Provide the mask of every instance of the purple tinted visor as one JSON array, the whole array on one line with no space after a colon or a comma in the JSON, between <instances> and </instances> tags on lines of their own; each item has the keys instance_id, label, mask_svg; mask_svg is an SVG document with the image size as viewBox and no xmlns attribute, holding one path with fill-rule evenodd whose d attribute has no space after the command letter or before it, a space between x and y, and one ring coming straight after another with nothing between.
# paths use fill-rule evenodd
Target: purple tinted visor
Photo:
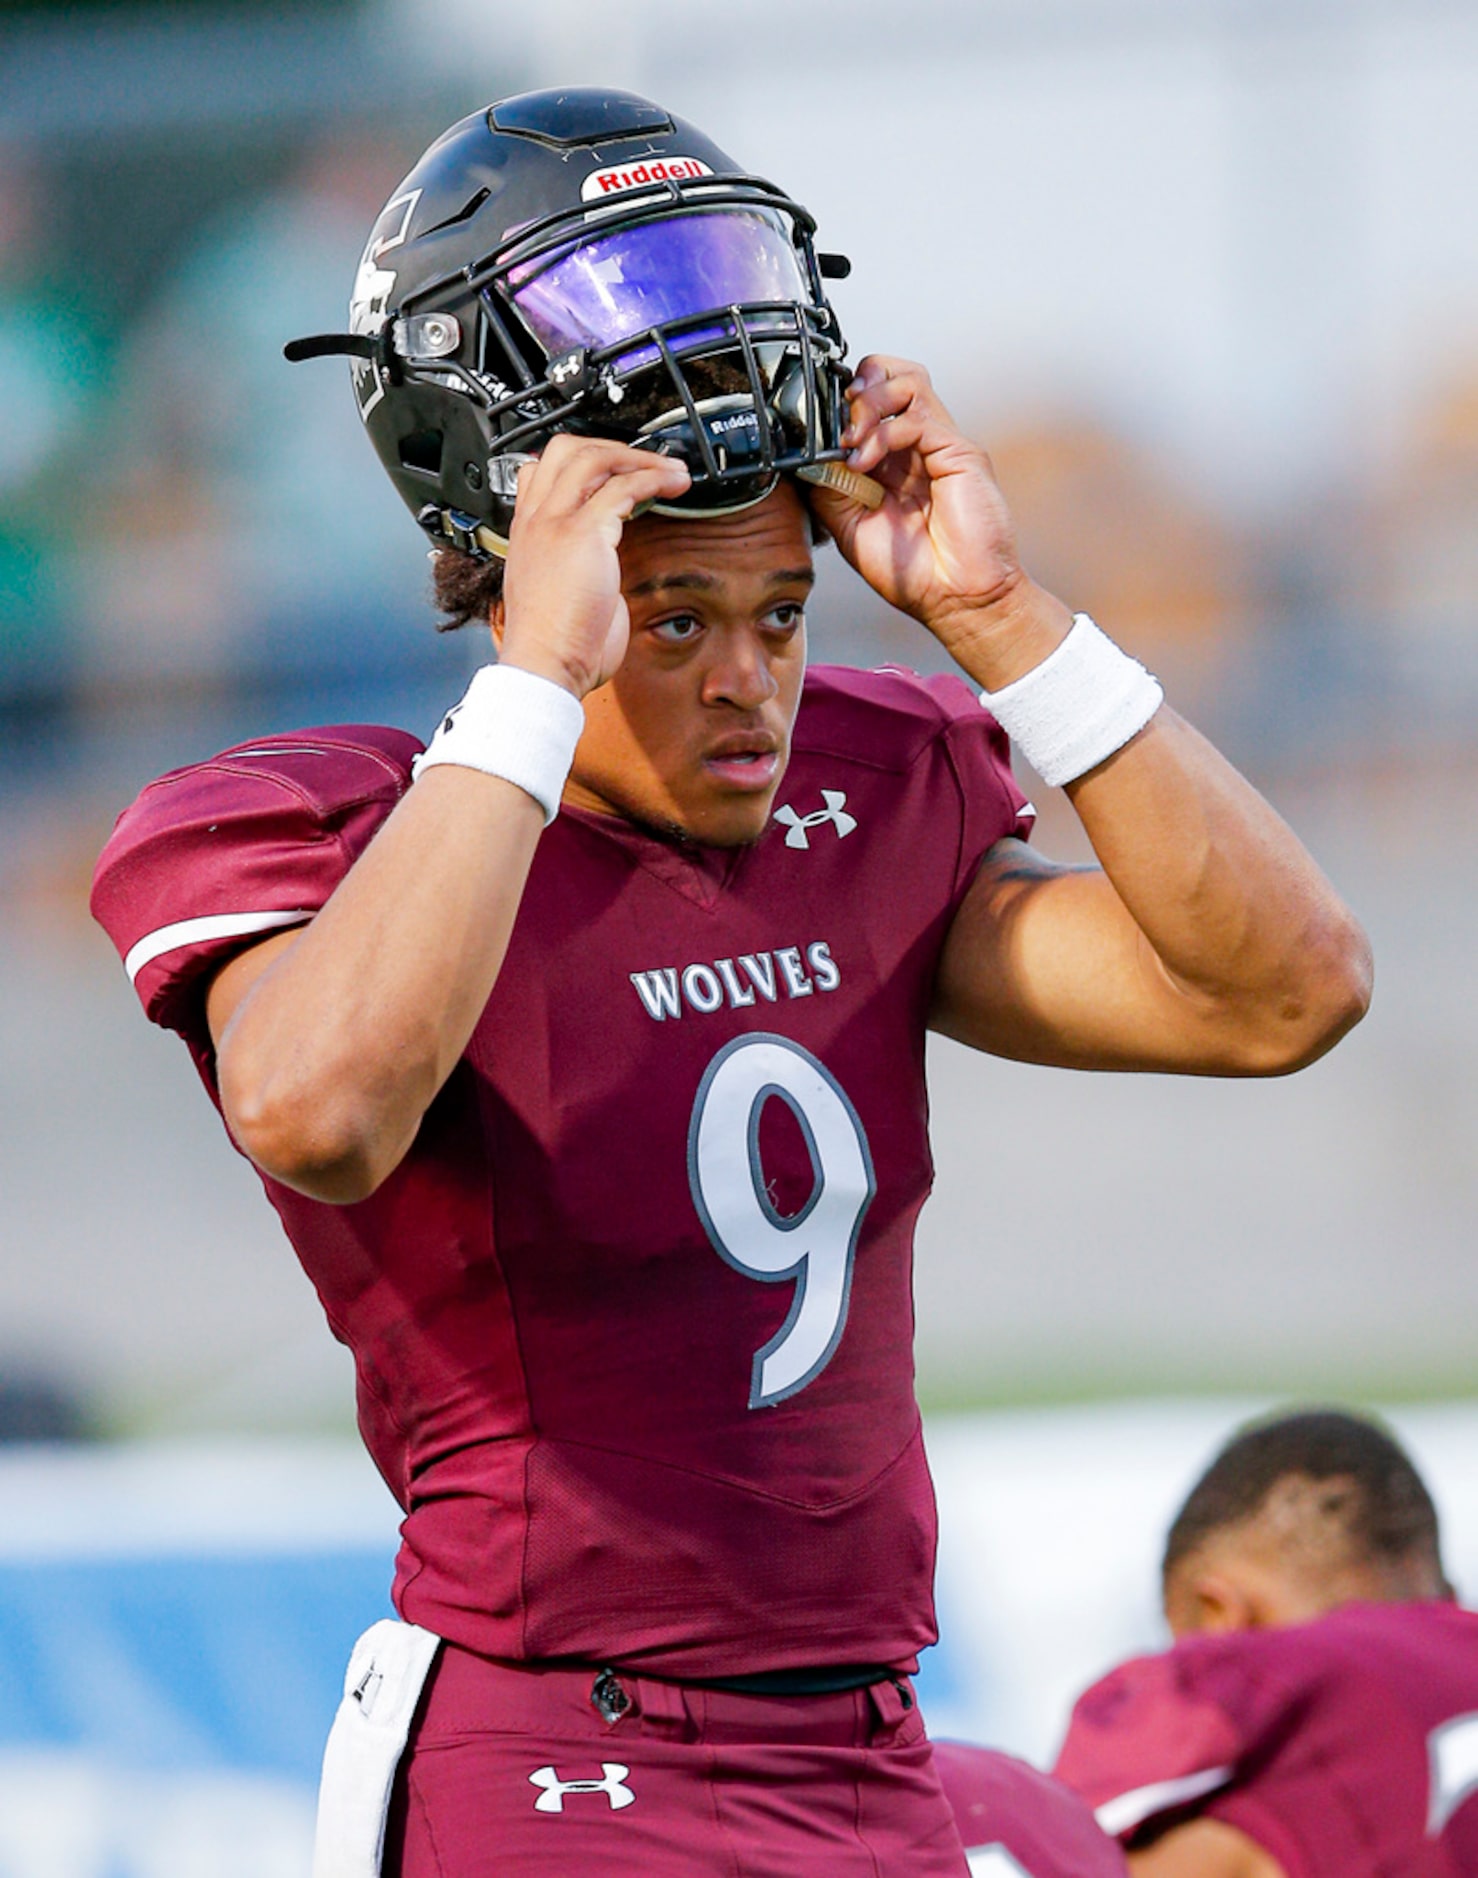
<instances>
[{"instance_id":1,"label":"purple tinted visor","mask_svg":"<svg viewBox=\"0 0 1478 1878\"><path fill-rule=\"evenodd\" d=\"M646 331L731 305L759 302L810 303L811 297L785 218L774 210L727 208L649 220L594 236L550 262L539 260L509 270L509 297L552 357L582 346L594 351ZM675 351L713 337L723 329L710 326L672 341ZM618 364L643 363L656 353L639 348Z\"/></svg>"}]
</instances>

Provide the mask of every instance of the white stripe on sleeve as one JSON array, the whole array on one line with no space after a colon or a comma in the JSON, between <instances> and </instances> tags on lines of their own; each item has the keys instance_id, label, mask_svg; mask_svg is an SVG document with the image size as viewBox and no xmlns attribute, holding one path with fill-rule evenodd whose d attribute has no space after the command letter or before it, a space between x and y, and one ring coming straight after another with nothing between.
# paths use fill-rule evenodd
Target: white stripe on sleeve
<instances>
[{"instance_id":1,"label":"white stripe on sleeve","mask_svg":"<svg viewBox=\"0 0 1478 1878\"><path fill-rule=\"evenodd\" d=\"M1225 1785L1232 1779L1234 1767L1220 1766L1178 1778L1150 1784L1115 1797L1095 1809L1095 1817L1102 1830L1110 1837L1120 1837L1153 1816L1202 1797Z\"/></svg>"},{"instance_id":2,"label":"white stripe on sleeve","mask_svg":"<svg viewBox=\"0 0 1478 1878\"><path fill-rule=\"evenodd\" d=\"M311 910L301 909L229 913L204 916L177 922L158 929L142 938L130 949L124 961L125 970L132 983L143 968L165 953L201 942L266 932L306 922L313 917Z\"/></svg>"}]
</instances>

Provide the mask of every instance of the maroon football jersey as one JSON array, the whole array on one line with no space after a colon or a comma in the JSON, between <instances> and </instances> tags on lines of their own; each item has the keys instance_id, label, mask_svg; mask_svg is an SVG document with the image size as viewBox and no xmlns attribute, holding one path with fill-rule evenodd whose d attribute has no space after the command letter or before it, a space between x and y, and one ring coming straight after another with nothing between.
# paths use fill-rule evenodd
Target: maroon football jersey
<instances>
[{"instance_id":1,"label":"maroon football jersey","mask_svg":"<svg viewBox=\"0 0 1478 1878\"><path fill-rule=\"evenodd\" d=\"M400 1167L369 1200L336 1208L265 1183L335 1331L356 1356L360 1428L406 1514L394 1593L401 1615L469 1648L506 1659L595 1658L699 1677L823 1663L907 1663L935 1636L931 1589L936 1524L912 1385L911 1241L931 1180L923 1072L926 1017L942 939L986 849L1029 823L1001 733L960 681L833 669L809 675L774 819L754 846L722 851L667 840L612 816L564 810L541 839L499 982L467 1049ZM152 1019L181 1031L214 1094L202 990L222 961L264 932L304 920L324 903L407 785L415 741L399 731L342 727L246 745L154 783L122 817L100 861L93 900Z\"/></svg>"},{"instance_id":2,"label":"maroon football jersey","mask_svg":"<svg viewBox=\"0 0 1478 1878\"><path fill-rule=\"evenodd\" d=\"M1087 1805L1063 1785L1024 1762L994 1750L953 1742L934 1742L934 1761L970 1860L973 1878L1126 1878L1127 1866L1118 1844L1100 1829Z\"/></svg>"},{"instance_id":3,"label":"maroon football jersey","mask_svg":"<svg viewBox=\"0 0 1478 1878\"><path fill-rule=\"evenodd\" d=\"M1307 1625L1188 1639L1162 1655L1129 1661L1090 1690L1076 1707L1055 1773L1095 1806L1100 1824L1126 1842L1186 1808L1222 1819L1262 1845L1292 1878L1449 1878L1478 1873L1478 1616L1446 1603L1351 1605Z\"/></svg>"}]
</instances>

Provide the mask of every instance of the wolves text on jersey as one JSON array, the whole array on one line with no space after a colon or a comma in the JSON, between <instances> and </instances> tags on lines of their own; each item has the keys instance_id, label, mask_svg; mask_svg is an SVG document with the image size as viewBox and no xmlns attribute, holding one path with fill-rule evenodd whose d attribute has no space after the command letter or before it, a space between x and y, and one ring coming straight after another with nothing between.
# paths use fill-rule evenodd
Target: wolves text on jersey
<instances>
[{"instance_id":1,"label":"wolves text on jersey","mask_svg":"<svg viewBox=\"0 0 1478 1878\"><path fill-rule=\"evenodd\" d=\"M665 967L630 973L631 982L648 1014L656 1021L682 1017L684 1003L698 1014L754 1005L758 996L773 1004L781 995L793 999L836 990L842 981L828 942L817 940L802 948L794 946L680 967Z\"/></svg>"}]
</instances>

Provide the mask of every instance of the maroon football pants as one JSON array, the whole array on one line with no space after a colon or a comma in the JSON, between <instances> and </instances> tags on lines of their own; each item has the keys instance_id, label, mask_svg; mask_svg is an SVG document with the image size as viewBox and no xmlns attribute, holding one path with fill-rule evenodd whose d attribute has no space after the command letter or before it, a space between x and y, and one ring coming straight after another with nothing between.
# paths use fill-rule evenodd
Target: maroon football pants
<instances>
[{"instance_id":1,"label":"maroon football pants","mask_svg":"<svg viewBox=\"0 0 1478 1878\"><path fill-rule=\"evenodd\" d=\"M614 1705L630 1703L618 1719L606 1720L592 1703L593 1671L509 1668L446 1644L434 1666L395 1786L386 1839L384 1878L500 1878L509 1873L565 1878L576 1872L656 1878L965 1878L963 1846L937 1776L921 1716L906 1680L829 1696L764 1697L675 1685L622 1673Z\"/></svg>"}]
</instances>

